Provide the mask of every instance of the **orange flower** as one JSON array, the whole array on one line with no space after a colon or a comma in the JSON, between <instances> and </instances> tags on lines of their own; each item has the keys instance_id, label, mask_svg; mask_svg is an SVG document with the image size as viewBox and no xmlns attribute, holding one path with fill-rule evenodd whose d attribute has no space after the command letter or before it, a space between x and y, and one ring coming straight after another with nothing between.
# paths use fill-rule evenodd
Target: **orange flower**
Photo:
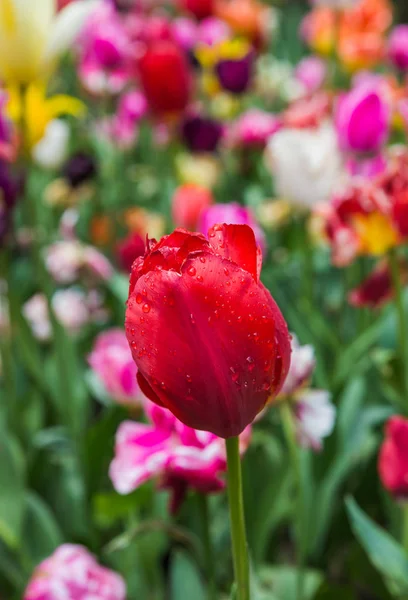
<instances>
[{"instance_id":1,"label":"orange flower","mask_svg":"<svg viewBox=\"0 0 408 600\"><path fill-rule=\"evenodd\" d=\"M217 17L224 21L232 28L235 33L246 37L256 44L261 43L264 37L265 29L269 20L269 16L270 10L263 4L257 2L257 0L217 0L215 8L215 13Z\"/></svg>"},{"instance_id":2,"label":"orange flower","mask_svg":"<svg viewBox=\"0 0 408 600\"><path fill-rule=\"evenodd\" d=\"M303 24L303 32L308 42L315 51L326 55L332 53L334 43L339 59L347 70L352 71L364 68L372 68L384 57L386 39L385 35L392 22L392 8L389 0L361 0L354 8L339 13L326 7L314 9L306 18Z\"/></svg>"}]
</instances>

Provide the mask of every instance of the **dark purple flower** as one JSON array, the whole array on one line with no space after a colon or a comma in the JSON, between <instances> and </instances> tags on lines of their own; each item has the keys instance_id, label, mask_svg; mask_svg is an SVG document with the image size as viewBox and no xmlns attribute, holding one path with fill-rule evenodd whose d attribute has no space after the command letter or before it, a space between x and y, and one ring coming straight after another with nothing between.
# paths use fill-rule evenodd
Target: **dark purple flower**
<instances>
[{"instance_id":1,"label":"dark purple flower","mask_svg":"<svg viewBox=\"0 0 408 600\"><path fill-rule=\"evenodd\" d=\"M196 115L187 117L182 124L182 137L185 143L192 152L211 152L215 151L223 133L223 128L220 123L212 119Z\"/></svg>"},{"instance_id":2,"label":"dark purple flower","mask_svg":"<svg viewBox=\"0 0 408 600\"><path fill-rule=\"evenodd\" d=\"M248 89L251 79L254 54L250 51L247 55L240 59L236 60L231 59L225 60L221 60L216 66L216 70L220 84L225 90L235 94L240 94L244 92Z\"/></svg>"},{"instance_id":3,"label":"dark purple flower","mask_svg":"<svg viewBox=\"0 0 408 600\"><path fill-rule=\"evenodd\" d=\"M0 247L3 245L5 237L10 227L12 212L19 192L20 186L19 182L11 175L9 166L5 162L0 162Z\"/></svg>"},{"instance_id":4,"label":"dark purple flower","mask_svg":"<svg viewBox=\"0 0 408 600\"><path fill-rule=\"evenodd\" d=\"M63 168L62 174L68 181L72 187L76 187L95 176L96 172L96 166L94 160L90 155L83 152L78 152L69 159Z\"/></svg>"}]
</instances>

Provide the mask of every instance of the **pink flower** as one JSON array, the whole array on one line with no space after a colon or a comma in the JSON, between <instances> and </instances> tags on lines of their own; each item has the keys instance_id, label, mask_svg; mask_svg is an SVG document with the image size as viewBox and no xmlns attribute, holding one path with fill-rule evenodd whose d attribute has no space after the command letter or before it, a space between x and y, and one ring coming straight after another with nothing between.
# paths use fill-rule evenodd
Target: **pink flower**
<instances>
[{"instance_id":1,"label":"pink flower","mask_svg":"<svg viewBox=\"0 0 408 600\"><path fill-rule=\"evenodd\" d=\"M188 17L177 17L172 21L171 26L172 36L175 42L182 48L186 51L191 51L197 42L198 30L198 24L192 19Z\"/></svg>"},{"instance_id":2,"label":"pink flower","mask_svg":"<svg viewBox=\"0 0 408 600\"><path fill-rule=\"evenodd\" d=\"M395 499L405 501L408 497L408 420L401 416L395 415L390 418L387 423L385 429L385 439L381 447L378 460L378 468L381 481L384 487L392 494Z\"/></svg>"},{"instance_id":3,"label":"pink flower","mask_svg":"<svg viewBox=\"0 0 408 600\"><path fill-rule=\"evenodd\" d=\"M91 246L86 245L77 240L61 240L49 245L45 251L45 261L47 269L57 283L67 284L75 282L83 273L92 279L107 280L113 275L113 269L110 263L103 254Z\"/></svg>"},{"instance_id":4,"label":"pink flower","mask_svg":"<svg viewBox=\"0 0 408 600\"><path fill-rule=\"evenodd\" d=\"M309 345L300 345L295 334L292 334L291 346L292 352L290 369L280 392L279 396L293 396L299 389L304 387L307 384L311 377L315 367L315 359L313 346Z\"/></svg>"},{"instance_id":5,"label":"pink flower","mask_svg":"<svg viewBox=\"0 0 408 600\"><path fill-rule=\"evenodd\" d=\"M312 94L321 88L327 75L327 67L326 63L322 58L315 56L308 56L301 60L298 64L295 70L295 79L300 82L304 88L305 92L309 94Z\"/></svg>"},{"instance_id":6,"label":"pink flower","mask_svg":"<svg viewBox=\"0 0 408 600\"><path fill-rule=\"evenodd\" d=\"M198 30L198 38L196 42L209 46L213 46L227 39L231 36L231 30L225 21L215 17L207 17L200 22Z\"/></svg>"},{"instance_id":7,"label":"pink flower","mask_svg":"<svg viewBox=\"0 0 408 600\"><path fill-rule=\"evenodd\" d=\"M53 309L56 317L69 333L73 335L78 333L91 319L90 309L87 305L85 294L81 291L74 288L57 291L52 298ZM23 313L30 325L34 335L38 340L47 341L52 338L52 329L49 317L48 305L45 295L37 293L28 300L23 306Z\"/></svg>"},{"instance_id":8,"label":"pink flower","mask_svg":"<svg viewBox=\"0 0 408 600\"><path fill-rule=\"evenodd\" d=\"M143 396L136 380L136 367L134 363L124 331L118 328L105 331L96 338L92 351L88 358L88 362L110 396L119 404L132 405L139 406L143 400Z\"/></svg>"},{"instance_id":9,"label":"pink flower","mask_svg":"<svg viewBox=\"0 0 408 600\"><path fill-rule=\"evenodd\" d=\"M230 142L234 146L256 147L263 148L266 144L269 138L281 127L281 123L278 117L271 113L258 109L254 108L248 110L239 117L231 127L229 134Z\"/></svg>"},{"instance_id":10,"label":"pink flower","mask_svg":"<svg viewBox=\"0 0 408 600\"><path fill-rule=\"evenodd\" d=\"M35 570L23 596L23 600L126 600L126 584L120 575L100 565L84 546L69 544L63 544L49 557L39 564Z\"/></svg>"},{"instance_id":11,"label":"pink flower","mask_svg":"<svg viewBox=\"0 0 408 600\"><path fill-rule=\"evenodd\" d=\"M392 30L388 43L388 56L391 61L399 70L404 71L408 69L408 25L398 25Z\"/></svg>"},{"instance_id":12,"label":"pink flower","mask_svg":"<svg viewBox=\"0 0 408 600\"><path fill-rule=\"evenodd\" d=\"M391 105L383 87L377 84L362 83L356 85L351 91L339 98L335 116L335 123L340 147L345 152L368 153L376 153L380 151L388 137L391 118Z\"/></svg>"},{"instance_id":13,"label":"pink flower","mask_svg":"<svg viewBox=\"0 0 408 600\"><path fill-rule=\"evenodd\" d=\"M367 278L349 293L348 298L350 304L356 307L367 307L373 309L380 308L394 298L395 290L390 269L387 261L380 261ZM408 264L404 261L400 261L399 265L400 277L404 287L408 282Z\"/></svg>"},{"instance_id":14,"label":"pink flower","mask_svg":"<svg viewBox=\"0 0 408 600\"><path fill-rule=\"evenodd\" d=\"M217 223L234 224L244 224L248 225L253 229L257 243L263 251L266 251L266 240L263 230L257 222L250 208L242 206L234 202L223 204L215 204L205 209L201 212L198 224L198 230L206 235L211 228Z\"/></svg>"},{"instance_id":15,"label":"pink flower","mask_svg":"<svg viewBox=\"0 0 408 600\"><path fill-rule=\"evenodd\" d=\"M131 41L121 20L113 6L107 2L100 2L92 14L83 30L79 40L80 56L79 75L84 86L90 93L98 95L119 93L129 81L131 74L130 66L133 53Z\"/></svg>"},{"instance_id":16,"label":"pink flower","mask_svg":"<svg viewBox=\"0 0 408 600\"><path fill-rule=\"evenodd\" d=\"M117 112L112 116L107 117L98 123L96 129L99 134L113 144L124 150L130 149L135 144L139 131L139 123L145 115L148 107L146 99L143 93L137 90L133 90L123 94L119 102Z\"/></svg>"},{"instance_id":17,"label":"pink flower","mask_svg":"<svg viewBox=\"0 0 408 600\"><path fill-rule=\"evenodd\" d=\"M152 478L157 478L161 487L170 489L172 493L171 506L172 512L176 512L180 506L189 487L206 494L221 491L225 485L223 478L226 468L226 458L223 440L209 432L195 430L181 423L169 411L150 402L145 409L151 424L146 424L129 421L123 422L118 429L116 437L115 456L111 464L109 473L115 489L122 494L127 494ZM250 426L240 435L241 451L244 452L248 445L250 436Z\"/></svg>"}]
</instances>

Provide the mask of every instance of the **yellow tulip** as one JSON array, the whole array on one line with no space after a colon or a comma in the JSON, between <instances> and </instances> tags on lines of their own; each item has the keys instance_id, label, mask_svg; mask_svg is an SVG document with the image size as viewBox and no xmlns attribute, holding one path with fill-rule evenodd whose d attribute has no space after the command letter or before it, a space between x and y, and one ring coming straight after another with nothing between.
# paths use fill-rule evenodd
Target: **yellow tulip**
<instances>
[{"instance_id":1,"label":"yellow tulip","mask_svg":"<svg viewBox=\"0 0 408 600\"><path fill-rule=\"evenodd\" d=\"M67 50L74 40L87 16L98 0L78 0L70 4L61 11L57 13L56 0L0 0L0 79L8 83L25 85L31 82L48 77L55 66L60 55Z\"/></svg>"},{"instance_id":2,"label":"yellow tulip","mask_svg":"<svg viewBox=\"0 0 408 600\"><path fill-rule=\"evenodd\" d=\"M8 115L20 127L26 149L32 149L43 137L48 123L60 115L65 115L80 116L85 114L86 108L84 104L79 100L67 95L58 95L47 98L45 85L32 83L22 92L19 88L14 86L8 88L9 100L6 110Z\"/></svg>"}]
</instances>

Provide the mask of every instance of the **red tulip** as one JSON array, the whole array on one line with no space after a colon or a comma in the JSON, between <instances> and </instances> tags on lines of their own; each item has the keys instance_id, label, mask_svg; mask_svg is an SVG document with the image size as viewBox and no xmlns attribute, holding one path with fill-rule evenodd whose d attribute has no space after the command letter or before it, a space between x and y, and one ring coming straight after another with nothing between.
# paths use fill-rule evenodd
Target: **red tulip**
<instances>
[{"instance_id":1,"label":"red tulip","mask_svg":"<svg viewBox=\"0 0 408 600\"><path fill-rule=\"evenodd\" d=\"M198 20L204 19L213 15L214 14L215 2L214 0L180 0L181 8L183 8L187 11L195 16Z\"/></svg>"},{"instance_id":2,"label":"red tulip","mask_svg":"<svg viewBox=\"0 0 408 600\"><path fill-rule=\"evenodd\" d=\"M138 69L141 83L147 100L152 111L161 115L167 113L180 112L184 110L189 102L191 86L191 75L187 59L177 45L170 41L164 40L158 40L150 45L138 64Z\"/></svg>"},{"instance_id":3,"label":"red tulip","mask_svg":"<svg viewBox=\"0 0 408 600\"><path fill-rule=\"evenodd\" d=\"M133 356L139 370L138 380L143 392L154 402L171 410L174 415L185 424L196 429L209 431L223 438L239 435L271 398L278 393L287 374L290 362L290 339L286 324L279 309L268 291L259 280L261 257L252 229L246 225L223 225L215 225L209 232L209 241L202 235L178 229L158 242L150 241L144 258L137 259L132 268L126 318L126 332Z\"/></svg>"},{"instance_id":4,"label":"red tulip","mask_svg":"<svg viewBox=\"0 0 408 600\"><path fill-rule=\"evenodd\" d=\"M132 232L117 245L117 257L119 265L124 271L128 272L130 271L134 261L139 257L144 255L145 249L145 243L141 236L136 232Z\"/></svg>"},{"instance_id":5,"label":"red tulip","mask_svg":"<svg viewBox=\"0 0 408 600\"><path fill-rule=\"evenodd\" d=\"M386 438L381 448L379 458L379 472L381 480L385 488L397 498L408 498L408 420L399 416L395 416L390 418L386 426Z\"/></svg>"}]
</instances>

